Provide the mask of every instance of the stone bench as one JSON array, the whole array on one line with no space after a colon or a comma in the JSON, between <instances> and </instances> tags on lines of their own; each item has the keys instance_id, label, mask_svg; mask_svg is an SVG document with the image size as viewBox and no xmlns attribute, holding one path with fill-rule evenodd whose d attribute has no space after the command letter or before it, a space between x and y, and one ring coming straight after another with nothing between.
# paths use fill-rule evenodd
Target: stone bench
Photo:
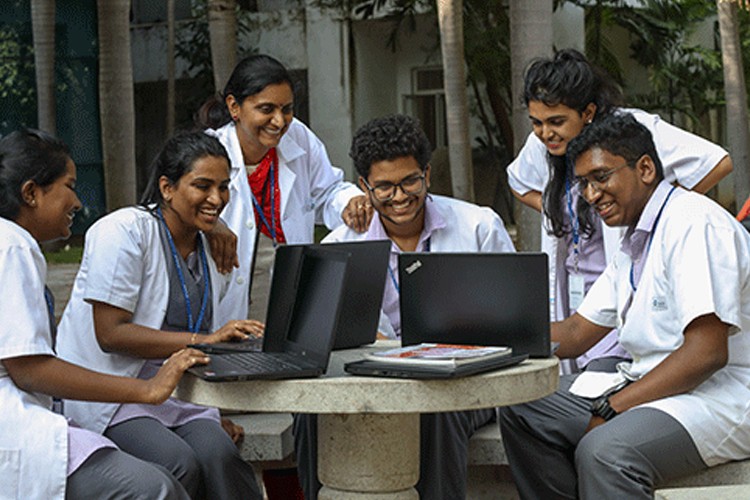
<instances>
[{"instance_id":1,"label":"stone bench","mask_svg":"<svg viewBox=\"0 0 750 500\"><path fill-rule=\"evenodd\" d=\"M261 413L228 415L234 422L244 426L246 435L241 448L241 456L258 470L294 467L294 442L292 430L292 418L290 414L276 413L262 414ZM469 443L468 472L468 498L475 500L495 498L518 498L511 478L498 424L494 422L479 429L472 437ZM750 460L719 465L696 474L675 480L661 486L656 493L656 498L670 499L701 499L720 500L724 498L741 498L750 495Z\"/></svg>"}]
</instances>

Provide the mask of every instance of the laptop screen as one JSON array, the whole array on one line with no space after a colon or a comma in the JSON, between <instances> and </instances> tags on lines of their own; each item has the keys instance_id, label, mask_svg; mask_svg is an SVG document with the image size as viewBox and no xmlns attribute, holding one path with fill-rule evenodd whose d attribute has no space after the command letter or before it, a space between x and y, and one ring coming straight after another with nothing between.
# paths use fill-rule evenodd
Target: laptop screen
<instances>
[{"instance_id":1,"label":"laptop screen","mask_svg":"<svg viewBox=\"0 0 750 500\"><path fill-rule=\"evenodd\" d=\"M505 345L513 348L514 353L542 357L550 356L548 266L547 255L542 253L461 253L407 253L399 255L400 304L402 324L402 341L405 346L424 342L441 342L486 345Z\"/></svg>"},{"instance_id":2,"label":"laptop screen","mask_svg":"<svg viewBox=\"0 0 750 500\"><path fill-rule=\"evenodd\" d=\"M285 352L295 352L313 357L318 356L327 357L332 346L339 316L342 294L344 287L349 253L319 248L306 248L302 257L296 291L296 297L286 340Z\"/></svg>"}]
</instances>

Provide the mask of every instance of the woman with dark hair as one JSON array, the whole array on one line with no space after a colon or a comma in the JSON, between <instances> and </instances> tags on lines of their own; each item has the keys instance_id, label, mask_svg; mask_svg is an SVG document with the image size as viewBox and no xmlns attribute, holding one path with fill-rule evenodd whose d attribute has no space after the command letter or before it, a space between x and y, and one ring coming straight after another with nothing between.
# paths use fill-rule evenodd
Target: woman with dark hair
<instances>
[{"instance_id":1,"label":"woman with dark hair","mask_svg":"<svg viewBox=\"0 0 750 500\"><path fill-rule=\"evenodd\" d=\"M0 275L3 285L0 301L0 437L0 482L3 498L40 498L61 500L65 498L188 498L184 488L167 471L120 451L110 439L79 427L53 411L53 397L126 403L160 404L170 395L184 371L194 364L208 361L204 354L193 349L180 349L147 381L95 372L64 361L55 355L55 325L52 293L45 286L46 264L38 243L69 237L74 214L82 206L75 193L76 169L65 144L43 132L24 129L0 139Z\"/></svg>"},{"instance_id":2,"label":"woman with dark hair","mask_svg":"<svg viewBox=\"0 0 750 500\"><path fill-rule=\"evenodd\" d=\"M273 254L273 248L279 243L313 243L315 224L323 224L333 229L343 222L361 232L365 230L372 213L366 198L356 186L343 180L343 171L332 166L322 142L302 123L293 117L294 101L293 83L285 67L278 60L266 55L254 55L240 61L229 78L220 101L212 100L198 114L208 133L218 138L227 149L231 162L230 202L222 213L222 219L237 236L238 267L232 274L227 313L232 317L248 317L249 287L258 249L263 253ZM218 237L211 240L212 245L217 244L217 255L224 240ZM230 271L232 266L222 265L221 270Z\"/></svg>"},{"instance_id":3,"label":"woman with dark hair","mask_svg":"<svg viewBox=\"0 0 750 500\"><path fill-rule=\"evenodd\" d=\"M226 279L218 273L203 235L215 226L229 196L229 161L225 150L218 140L199 131L175 136L168 141L152 164L148 186L139 206L120 209L100 219L87 231L83 258L68 305L60 322L59 353L66 360L101 371L148 380L168 356L192 344L221 342L261 334L263 325L253 320L235 320L222 325L226 318L216 313L227 289ZM192 498L230 499L261 498L251 467L241 458L233 440L241 438L241 430L226 421L227 433L221 428L218 410L171 399L158 406L135 404L108 404L65 401L65 413L86 427L113 440L122 449L139 458L162 465L180 481Z\"/></svg>"},{"instance_id":4,"label":"woman with dark hair","mask_svg":"<svg viewBox=\"0 0 750 500\"><path fill-rule=\"evenodd\" d=\"M582 54L572 49L564 49L550 59L537 59L525 71L524 96L533 130L517 157L507 168L510 185L515 196L523 203L543 213L545 220L542 226L542 249L550 255L550 291L552 320L561 320L574 313L583 297L618 248L622 229L606 227L578 193L571 166L566 161L567 144L588 124L600 117L613 113L630 113L652 133L668 181L704 193L732 170L732 164L727 152L722 148L702 138L673 126L654 115L637 109L621 108L622 96L616 85L605 73L588 62ZM610 371L627 354L617 343L616 331L614 331L564 370L573 371L585 368Z\"/></svg>"}]
</instances>

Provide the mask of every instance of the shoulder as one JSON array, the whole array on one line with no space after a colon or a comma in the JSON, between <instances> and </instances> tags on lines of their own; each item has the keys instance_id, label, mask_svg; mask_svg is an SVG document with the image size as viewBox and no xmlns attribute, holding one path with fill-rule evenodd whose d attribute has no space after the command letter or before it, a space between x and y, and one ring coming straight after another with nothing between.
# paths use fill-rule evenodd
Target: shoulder
<instances>
[{"instance_id":1,"label":"shoulder","mask_svg":"<svg viewBox=\"0 0 750 500\"><path fill-rule=\"evenodd\" d=\"M86 239L99 237L113 240L125 237L137 240L142 238L149 234L154 233L156 228L158 228L158 222L155 216L142 207L132 206L119 209L105 216L100 219L90 227L86 234Z\"/></svg>"},{"instance_id":2,"label":"shoulder","mask_svg":"<svg viewBox=\"0 0 750 500\"><path fill-rule=\"evenodd\" d=\"M465 223L479 224L484 223L491 223L502 220L498 214L488 207L484 207L462 200L440 195L432 195L434 206L446 220L452 218Z\"/></svg>"},{"instance_id":3,"label":"shoulder","mask_svg":"<svg viewBox=\"0 0 750 500\"><path fill-rule=\"evenodd\" d=\"M7 249L12 247L34 249L38 249L39 247L38 243L33 238L30 233L15 223L4 218L0 218L0 249Z\"/></svg>"}]
</instances>

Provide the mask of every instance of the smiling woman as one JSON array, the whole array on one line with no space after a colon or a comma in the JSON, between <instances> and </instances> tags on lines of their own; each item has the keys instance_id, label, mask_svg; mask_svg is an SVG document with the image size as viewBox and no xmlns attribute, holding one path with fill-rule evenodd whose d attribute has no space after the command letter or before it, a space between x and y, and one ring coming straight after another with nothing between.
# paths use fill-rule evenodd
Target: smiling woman
<instances>
[{"instance_id":1,"label":"smiling woman","mask_svg":"<svg viewBox=\"0 0 750 500\"><path fill-rule=\"evenodd\" d=\"M158 369L148 381L102 374L61 360L55 354L55 328L52 293L45 286L46 265L39 246L42 242L69 237L74 214L81 206L75 192L76 171L67 148L62 142L40 131L25 130L12 133L0 139L0 280L3 284L0 300L0 448L0 482L5 496L11 498L98 498L106 496L153 498L187 498L187 493L175 478L153 465L122 452L107 438L74 425L53 410L53 397L116 402L158 404L170 395L184 371L194 364L207 361L205 355L193 349L186 349L170 357L170 363Z\"/></svg>"},{"instance_id":2,"label":"smiling woman","mask_svg":"<svg viewBox=\"0 0 750 500\"><path fill-rule=\"evenodd\" d=\"M200 132L183 133L168 140L151 166L149 183L138 207L123 208L100 219L86 234L84 255L70 301L60 323L59 352L62 357L91 368L149 380L167 357L191 344L228 341L262 333L263 325L254 320L229 321L215 312L226 295L226 279L219 274L203 235L218 223L218 216L229 200L229 160L225 149L218 140ZM104 434L131 455L159 464L171 472L193 498L261 498L251 467L242 460L234 443L242 437L241 428L220 419L218 411L170 399L160 405L87 403L73 400L65 403L66 414L93 431Z\"/></svg>"}]
</instances>

